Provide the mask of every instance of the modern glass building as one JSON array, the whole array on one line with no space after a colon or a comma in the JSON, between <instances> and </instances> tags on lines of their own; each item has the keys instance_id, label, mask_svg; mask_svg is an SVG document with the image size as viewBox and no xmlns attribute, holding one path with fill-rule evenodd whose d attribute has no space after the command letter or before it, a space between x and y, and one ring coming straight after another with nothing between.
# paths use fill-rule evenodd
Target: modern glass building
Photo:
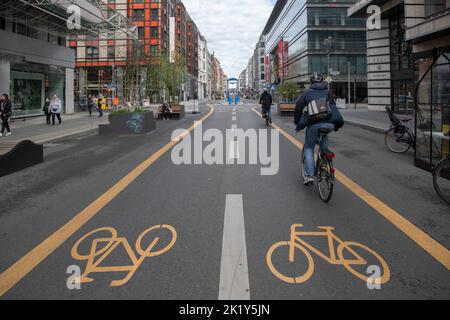
<instances>
[{"instance_id":1,"label":"modern glass building","mask_svg":"<svg viewBox=\"0 0 450 320\"><path fill-rule=\"evenodd\" d=\"M276 84L285 81L307 84L312 73L320 72L332 79L331 86L337 97L348 98L349 80L350 80L352 102L355 91L357 102L364 102L367 96L366 23L364 18L348 18L347 9L355 2L351 0L279 0L276 5L266 26L264 32L266 39L266 68L269 72L266 80Z\"/></svg>"},{"instance_id":2,"label":"modern glass building","mask_svg":"<svg viewBox=\"0 0 450 320\"><path fill-rule=\"evenodd\" d=\"M415 165L425 169L432 169L440 160L445 159L449 156L450 143L450 0L420 0L408 1L386 0L359 0L347 11L351 17L366 17L368 6L377 5L381 10L381 28L368 31L367 51L369 87L368 96L370 110L384 110L386 105L391 105L394 111L415 113L416 144L415 153Z\"/></svg>"}]
</instances>

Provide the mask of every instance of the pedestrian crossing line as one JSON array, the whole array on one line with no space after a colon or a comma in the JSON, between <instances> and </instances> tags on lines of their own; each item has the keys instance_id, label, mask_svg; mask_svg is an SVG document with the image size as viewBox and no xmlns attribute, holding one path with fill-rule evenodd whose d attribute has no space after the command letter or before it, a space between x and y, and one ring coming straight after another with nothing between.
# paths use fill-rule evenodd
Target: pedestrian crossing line
<instances>
[{"instance_id":1,"label":"pedestrian crossing line","mask_svg":"<svg viewBox=\"0 0 450 320\"><path fill-rule=\"evenodd\" d=\"M210 111L206 115L196 122L183 133L176 137L150 156L109 189L80 212L64 225L20 259L2 273L0 275L0 297L6 293L66 241L76 232L95 216L109 203L131 184L135 180L154 163L183 139L187 135L214 113L214 108L209 104Z\"/></svg>"},{"instance_id":2,"label":"pedestrian crossing line","mask_svg":"<svg viewBox=\"0 0 450 320\"><path fill-rule=\"evenodd\" d=\"M450 270L450 251L426 233L420 229L393 209L363 188L340 171L336 169L335 175L337 180L353 193L385 218L405 234L449 270ZM298 148L302 151L304 144L296 139L279 126L272 122L272 127L278 130L281 134ZM253 109L253 111L261 117L261 115L257 110Z\"/></svg>"},{"instance_id":3,"label":"pedestrian crossing line","mask_svg":"<svg viewBox=\"0 0 450 320\"><path fill-rule=\"evenodd\" d=\"M247 249L246 245L244 216L243 205L243 197L241 193L236 195L228 194L226 197L222 245L221 266L220 273L219 300L250 300L250 289L248 269Z\"/></svg>"}]
</instances>

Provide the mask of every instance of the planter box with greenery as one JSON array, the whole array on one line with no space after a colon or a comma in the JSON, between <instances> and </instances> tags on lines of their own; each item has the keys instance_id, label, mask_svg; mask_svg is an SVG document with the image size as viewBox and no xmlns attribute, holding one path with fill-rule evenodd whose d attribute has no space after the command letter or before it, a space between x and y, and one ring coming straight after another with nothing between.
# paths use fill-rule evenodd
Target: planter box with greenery
<instances>
[{"instance_id":1,"label":"planter box with greenery","mask_svg":"<svg viewBox=\"0 0 450 320\"><path fill-rule=\"evenodd\" d=\"M280 116L286 114L293 115L295 108L295 102L298 97L303 93L303 88L298 85L299 84L293 83L283 83L277 87L276 92L284 99L278 103L278 113Z\"/></svg>"},{"instance_id":2,"label":"planter box with greenery","mask_svg":"<svg viewBox=\"0 0 450 320\"><path fill-rule=\"evenodd\" d=\"M126 109L113 110L109 117L109 124L99 126L99 135L134 135L145 134L155 130L156 128L156 123L152 111L136 108L132 110Z\"/></svg>"}]
</instances>

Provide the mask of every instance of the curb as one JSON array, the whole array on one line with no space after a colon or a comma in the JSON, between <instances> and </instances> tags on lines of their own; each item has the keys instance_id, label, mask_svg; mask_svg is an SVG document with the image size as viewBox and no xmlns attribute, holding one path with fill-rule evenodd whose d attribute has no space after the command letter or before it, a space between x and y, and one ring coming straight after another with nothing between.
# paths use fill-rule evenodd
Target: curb
<instances>
[{"instance_id":1,"label":"curb","mask_svg":"<svg viewBox=\"0 0 450 320\"><path fill-rule=\"evenodd\" d=\"M354 121L350 120L345 120L345 124L346 124L359 127L364 129L370 131L383 134L386 132L386 128L384 128L376 127L372 125Z\"/></svg>"},{"instance_id":2,"label":"curb","mask_svg":"<svg viewBox=\"0 0 450 320\"><path fill-rule=\"evenodd\" d=\"M67 137L76 136L85 133L93 132L98 130L98 128L91 128L89 129L85 129L77 131L59 135L54 137L48 138L46 139L36 140L35 143L40 144L44 144L52 141L57 140L64 138L69 138Z\"/></svg>"}]
</instances>

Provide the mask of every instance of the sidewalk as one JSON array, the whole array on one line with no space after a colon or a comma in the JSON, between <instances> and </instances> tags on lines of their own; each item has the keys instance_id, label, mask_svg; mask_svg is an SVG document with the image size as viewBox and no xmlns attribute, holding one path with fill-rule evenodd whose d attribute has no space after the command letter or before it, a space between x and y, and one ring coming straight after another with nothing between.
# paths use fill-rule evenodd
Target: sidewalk
<instances>
[{"instance_id":1,"label":"sidewalk","mask_svg":"<svg viewBox=\"0 0 450 320\"><path fill-rule=\"evenodd\" d=\"M358 126L368 130L376 132L383 133L388 129L390 125L390 121L388 116L386 112L376 111L369 111L365 108L360 108L356 109L339 109L347 125L348 124ZM413 116L403 115L397 115L398 119L413 118ZM412 127L415 123L412 120L408 125Z\"/></svg>"},{"instance_id":2,"label":"sidewalk","mask_svg":"<svg viewBox=\"0 0 450 320\"><path fill-rule=\"evenodd\" d=\"M16 141L29 140L40 144L57 139L78 134L97 129L99 124L108 123L108 116L107 112L101 119L96 112L90 118L87 112L85 113L78 113L70 115L62 115L62 124L53 126L46 124L45 117L33 118L24 121L20 119L10 123L12 135L8 137L0 137L0 141Z\"/></svg>"}]
</instances>

